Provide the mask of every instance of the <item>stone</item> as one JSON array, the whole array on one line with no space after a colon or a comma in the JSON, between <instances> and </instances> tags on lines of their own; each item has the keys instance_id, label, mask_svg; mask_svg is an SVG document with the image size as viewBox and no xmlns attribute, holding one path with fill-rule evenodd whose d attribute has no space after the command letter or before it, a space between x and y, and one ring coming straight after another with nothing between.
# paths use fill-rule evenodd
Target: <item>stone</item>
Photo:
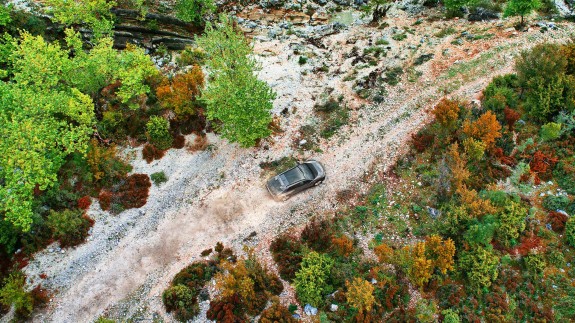
<instances>
[{"instance_id":1,"label":"stone","mask_svg":"<svg viewBox=\"0 0 575 323\"><path fill-rule=\"evenodd\" d=\"M435 219L441 216L441 211L431 207L428 206L426 207L427 211L432 218Z\"/></svg>"},{"instance_id":2,"label":"stone","mask_svg":"<svg viewBox=\"0 0 575 323\"><path fill-rule=\"evenodd\" d=\"M469 14L467 19L470 21L485 21L499 19L499 14L496 12L492 10L481 7L478 7L473 10L473 12Z\"/></svg>"},{"instance_id":3,"label":"stone","mask_svg":"<svg viewBox=\"0 0 575 323\"><path fill-rule=\"evenodd\" d=\"M313 316L317 314L318 309L314 307L309 304L306 304L304 308L304 310L305 314L309 316Z\"/></svg>"},{"instance_id":4,"label":"stone","mask_svg":"<svg viewBox=\"0 0 575 323\"><path fill-rule=\"evenodd\" d=\"M331 304L330 307L330 311L332 312L336 312L338 309L338 305L336 304Z\"/></svg>"},{"instance_id":5,"label":"stone","mask_svg":"<svg viewBox=\"0 0 575 323\"><path fill-rule=\"evenodd\" d=\"M293 314L292 315L292 316L294 319L299 320L301 317L299 314L295 313Z\"/></svg>"},{"instance_id":6,"label":"stone","mask_svg":"<svg viewBox=\"0 0 575 323\"><path fill-rule=\"evenodd\" d=\"M306 144L307 142L308 141L304 139L299 142L299 146L302 146Z\"/></svg>"}]
</instances>

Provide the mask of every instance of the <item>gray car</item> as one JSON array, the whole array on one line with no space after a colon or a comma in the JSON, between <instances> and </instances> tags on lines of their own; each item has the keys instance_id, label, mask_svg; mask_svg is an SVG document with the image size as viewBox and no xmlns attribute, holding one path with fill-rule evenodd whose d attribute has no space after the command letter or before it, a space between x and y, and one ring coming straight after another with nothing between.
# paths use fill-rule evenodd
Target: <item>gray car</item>
<instances>
[{"instance_id":1,"label":"gray car","mask_svg":"<svg viewBox=\"0 0 575 323\"><path fill-rule=\"evenodd\" d=\"M325 177L325 172L323 166L318 161L312 160L308 160L284 172L277 175L268 181L266 185L268 190L275 200L279 201L283 201L300 192L313 186L321 184Z\"/></svg>"}]
</instances>

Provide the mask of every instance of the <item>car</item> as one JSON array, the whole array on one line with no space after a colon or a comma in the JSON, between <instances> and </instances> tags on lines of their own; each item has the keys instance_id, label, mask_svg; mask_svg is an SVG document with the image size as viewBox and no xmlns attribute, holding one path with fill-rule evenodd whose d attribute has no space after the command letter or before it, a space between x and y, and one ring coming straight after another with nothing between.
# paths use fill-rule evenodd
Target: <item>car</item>
<instances>
[{"instance_id":1,"label":"car","mask_svg":"<svg viewBox=\"0 0 575 323\"><path fill-rule=\"evenodd\" d=\"M323 167L317 160L308 160L275 176L268 181L266 185L267 189L276 201L284 201L288 199L292 196L309 188L321 184L325 178L325 172Z\"/></svg>"}]
</instances>

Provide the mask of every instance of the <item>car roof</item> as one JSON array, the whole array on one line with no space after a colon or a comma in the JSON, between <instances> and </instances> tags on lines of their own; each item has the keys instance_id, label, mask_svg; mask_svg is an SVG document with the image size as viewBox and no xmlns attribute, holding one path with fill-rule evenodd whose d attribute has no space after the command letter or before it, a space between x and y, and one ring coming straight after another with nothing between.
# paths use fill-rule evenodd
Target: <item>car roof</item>
<instances>
[{"instance_id":1,"label":"car roof","mask_svg":"<svg viewBox=\"0 0 575 323\"><path fill-rule=\"evenodd\" d=\"M305 176L299 165L287 171L282 174L285 178L288 184L286 185L290 185L293 183L301 181L305 179Z\"/></svg>"}]
</instances>

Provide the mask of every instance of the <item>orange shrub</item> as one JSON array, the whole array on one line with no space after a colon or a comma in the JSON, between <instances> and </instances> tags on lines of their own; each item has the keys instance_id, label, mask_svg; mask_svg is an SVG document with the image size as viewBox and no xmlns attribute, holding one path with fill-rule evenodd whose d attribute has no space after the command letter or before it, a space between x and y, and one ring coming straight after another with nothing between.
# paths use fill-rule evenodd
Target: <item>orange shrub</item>
<instances>
[{"instance_id":1,"label":"orange shrub","mask_svg":"<svg viewBox=\"0 0 575 323\"><path fill-rule=\"evenodd\" d=\"M177 74L171 81L166 79L162 83L156 90L156 94L160 102L163 107L173 109L178 119L184 119L187 117L196 113L197 103L196 99L200 94L201 90L204 86L204 75L201 68L196 65L191 70L184 74Z\"/></svg>"},{"instance_id":2,"label":"orange shrub","mask_svg":"<svg viewBox=\"0 0 575 323\"><path fill-rule=\"evenodd\" d=\"M460 102L444 98L434 107L432 113L434 116L437 123L449 130L452 130L455 126L457 122L459 116L460 108Z\"/></svg>"},{"instance_id":3,"label":"orange shrub","mask_svg":"<svg viewBox=\"0 0 575 323\"><path fill-rule=\"evenodd\" d=\"M353 249L353 241L349 238L346 236L341 236L343 237L336 238L332 238L332 247L335 252L339 255L342 256L347 257L352 253Z\"/></svg>"}]
</instances>

